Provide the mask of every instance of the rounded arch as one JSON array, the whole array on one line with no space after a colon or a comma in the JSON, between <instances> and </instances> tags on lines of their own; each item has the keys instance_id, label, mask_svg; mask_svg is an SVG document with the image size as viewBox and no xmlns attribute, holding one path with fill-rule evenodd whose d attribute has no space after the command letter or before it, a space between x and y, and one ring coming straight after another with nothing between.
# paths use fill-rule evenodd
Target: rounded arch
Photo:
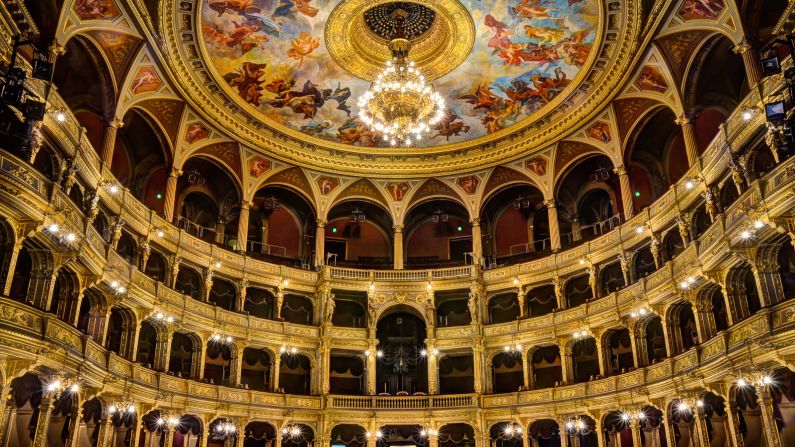
<instances>
[{"instance_id":1,"label":"rounded arch","mask_svg":"<svg viewBox=\"0 0 795 447\"><path fill-rule=\"evenodd\" d=\"M370 198L354 198L350 197L337 201L327 211L327 221L325 227L324 259L354 266L377 268L390 268L393 264L394 248L393 232L395 223L389 210L382 204Z\"/></svg>"},{"instance_id":2,"label":"rounded arch","mask_svg":"<svg viewBox=\"0 0 795 447\"><path fill-rule=\"evenodd\" d=\"M481 204L479 217L483 235L484 256L495 259L499 263L502 258L506 263L532 259L536 252L551 249L551 244L547 243L549 239L549 221L543 193L533 182L515 181L494 190Z\"/></svg>"},{"instance_id":3,"label":"rounded arch","mask_svg":"<svg viewBox=\"0 0 795 447\"><path fill-rule=\"evenodd\" d=\"M260 421L257 420L247 423L243 432L244 440L244 445L247 447L268 447L276 440L277 432L277 428L272 423L265 421Z\"/></svg>"},{"instance_id":4,"label":"rounded arch","mask_svg":"<svg viewBox=\"0 0 795 447\"><path fill-rule=\"evenodd\" d=\"M246 251L254 256L288 258L295 259L309 257L313 248L311 239L316 233L317 226L316 221L317 212L314 205L304 192L292 186L279 184L266 184L258 189L252 196L248 225L248 239L246 243ZM232 224L239 222L239 216Z\"/></svg>"},{"instance_id":5,"label":"rounded arch","mask_svg":"<svg viewBox=\"0 0 795 447\"><path fill-rule=\"evenodd\" d=\"M448 199L420 200L405 212L403 223L403 251L405 255L406 266L410 268L429 268L445 265L459 265L466 262L467 254L472 252L473 236L469 210L461 202Z\"/></svg>"},{"instance_id":6,"label":"rounded arch","mask_svg":"<svg viewBox=\"0 0 795 447\"><path fill-rule=\"evenodd\" d=\"M330 440L332 445L343 445L347 447L365 447L367 443L366 429L359 424L336 424L331 429Z\"/></svg>"}]
</instances>

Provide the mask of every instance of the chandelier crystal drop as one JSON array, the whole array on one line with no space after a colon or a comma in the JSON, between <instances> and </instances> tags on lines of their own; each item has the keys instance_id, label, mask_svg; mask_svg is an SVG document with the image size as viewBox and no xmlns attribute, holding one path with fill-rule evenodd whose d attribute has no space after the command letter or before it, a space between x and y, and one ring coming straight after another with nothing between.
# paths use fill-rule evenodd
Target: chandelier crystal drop
<instances>
[{"instance_id":1,"label":"chandelier crystal drop","mask_svg":"<svg viewBox=\"0 0 795 447\"><path fill-rule=\"evenodd\" d=\"M360 97L358 103L360 120L369 126L371 130L381 135L386 142L393 146L398 144L411 145L420 140L435 125L444 117L446 107L444 98L429 85L422 74L407 57L412 45L410 40L404 37L405 33L402 25L405 18L402 14L403 10L397 10L394 17L397 24L395 34L389 44L389 48L392 54L392 60L388 61L384 70L371 85L369 90Z\"/></svg>"}]
</instances>

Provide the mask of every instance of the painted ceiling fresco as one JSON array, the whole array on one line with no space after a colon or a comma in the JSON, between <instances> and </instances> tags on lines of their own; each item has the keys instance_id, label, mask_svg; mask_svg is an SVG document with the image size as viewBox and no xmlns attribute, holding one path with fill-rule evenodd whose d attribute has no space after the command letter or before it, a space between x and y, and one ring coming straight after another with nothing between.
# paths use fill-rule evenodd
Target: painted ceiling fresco
<instances>
[{"instance_id":1,"label":"painted ceiling fresco","mask_svg":"<svg viewBox=\"0 0 795 447\"><path fill-rule=\"evenodd\" d=\"M202 32L205 49L223 83L243 101L257 108L265 120L320 139L358 146L377 146L383 142L357 121L356 100L369 86L369 82L356 78L334 62L326 50L323 37L325 21L339 0L205 0L202 4ZM433 83L448 102L448 115L421 145L433 146L470 140L520 124L567 89L588 60L598 34L599 0L460 0L470 13L477 32L473 49L463 65Z\"/></svg>"}]
</instances>

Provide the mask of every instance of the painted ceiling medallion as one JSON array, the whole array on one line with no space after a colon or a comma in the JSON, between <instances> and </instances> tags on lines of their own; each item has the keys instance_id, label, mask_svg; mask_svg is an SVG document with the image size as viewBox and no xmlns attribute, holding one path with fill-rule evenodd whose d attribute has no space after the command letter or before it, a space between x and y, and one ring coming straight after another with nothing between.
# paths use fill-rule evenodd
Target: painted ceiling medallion
<instances>
[{"instance_id":1,"label":"painted ceiling medallion","mask_svg":"<svg viewBox=\"0 0 795 447\"><path fill-rule=\"evenodd\" d=\"M368 148L390 146L355 115L353 100L365 93L390 56L385 34L391 26L384 16L393 0L254 0L243 2L208 0L201 2L200 38L214 78L228 96L232 96L241 108L272 129L313 144ZM415 0L416 19L411 28L418 36L413 40L412 61L448 102L447 114L430 129L422 144L412 150L427 148L442 150L466 143L481 144L523 128L550 112L573 91L592 62L592 50L600 41L600 0L493 0Z\"/></svg>"}]
</instances>

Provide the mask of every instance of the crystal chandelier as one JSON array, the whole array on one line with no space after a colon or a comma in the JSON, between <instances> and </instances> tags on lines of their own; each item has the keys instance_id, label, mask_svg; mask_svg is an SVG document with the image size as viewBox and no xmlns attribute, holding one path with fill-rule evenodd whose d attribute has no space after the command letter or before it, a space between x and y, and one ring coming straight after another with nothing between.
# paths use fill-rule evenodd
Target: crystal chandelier
<instances>
[{"instance_id":1,"label":"crystal chandelier","mask_svg":"<svg viewBox=\"0 0 795 447\"><path fill-rule=\"evenodd\" d=\"M384 140L393 146L399 144L410 145L417 141L445 116L445 100L425 82L425 78L408 58L408 54L412 46L411 41L406 37L404 22L409 13L401 9L392 12L396 24L394 33L388 46L393 60L388 61L384 70L371 85L369 90L359 99L358 103L360 120L369 126L371 130L382 135Z\"/></svg>"}]
</instances>

